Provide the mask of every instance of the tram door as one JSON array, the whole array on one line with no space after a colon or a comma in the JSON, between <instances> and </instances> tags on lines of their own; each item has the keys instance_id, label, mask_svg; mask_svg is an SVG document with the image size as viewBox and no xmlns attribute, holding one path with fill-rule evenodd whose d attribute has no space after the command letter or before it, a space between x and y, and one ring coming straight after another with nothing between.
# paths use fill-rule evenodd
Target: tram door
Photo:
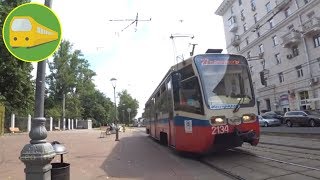
<instances>
[{"instance_id":1,"label":"tram door","mask_svg":"<svg viewBox=\"0 0 320 180\"><path fill-rule=\"evenodd\" d=\"M175 146L175 127L174 123L173 112L170 112L169 115L169 120L170 136L170 144L171 146Z\"/></svg>"},{"instance_id":2,"label":"tram door","mask_svg":"<svg viewBox=\"0 0 320 180\"><path fill-rule=\"evenodd\" d=\"M158 113L155 113L154 126L154 136L156 139L160 139L157 137L157 130L156 132L157 128L158 118Z\"/></svg>"}]
</instances>

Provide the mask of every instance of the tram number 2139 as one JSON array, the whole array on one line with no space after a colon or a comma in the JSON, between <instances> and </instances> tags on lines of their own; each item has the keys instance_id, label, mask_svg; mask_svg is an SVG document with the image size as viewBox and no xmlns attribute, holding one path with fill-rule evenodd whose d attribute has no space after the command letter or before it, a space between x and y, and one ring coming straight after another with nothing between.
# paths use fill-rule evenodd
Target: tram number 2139
<instances>
[{"instance_id":1,"label":"tram number 2139","mask_svg":"<svg viewBox=\"0 0 320 180\"><path fill-rule=\"evenodd\" d=\"M227 125L222 125L220 126L213 126L212 129L212 135L221 134L228 133L229 131L229 126Z\"/></svg>"}]
</instances>

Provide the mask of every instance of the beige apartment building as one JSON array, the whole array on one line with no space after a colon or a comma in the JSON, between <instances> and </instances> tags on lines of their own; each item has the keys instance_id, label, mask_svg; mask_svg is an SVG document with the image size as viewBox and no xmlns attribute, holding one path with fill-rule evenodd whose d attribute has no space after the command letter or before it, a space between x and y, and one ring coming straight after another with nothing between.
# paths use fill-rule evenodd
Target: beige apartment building
<instances>
[{"instance_id":1,"label":"beige apartment building","mask_svg":"<svg viewBox=\"0 0 320 180\"><path fill-rule=\"evenodd\" d=\"M320 4L320 0L224 0L217 9L215 13L223 17L224 27L227 49L228 53L235 54L240 54L247 57L250 67L257 99L258 110L285 111L303 109L320 109Z\"/></svg>"}]
</instances>

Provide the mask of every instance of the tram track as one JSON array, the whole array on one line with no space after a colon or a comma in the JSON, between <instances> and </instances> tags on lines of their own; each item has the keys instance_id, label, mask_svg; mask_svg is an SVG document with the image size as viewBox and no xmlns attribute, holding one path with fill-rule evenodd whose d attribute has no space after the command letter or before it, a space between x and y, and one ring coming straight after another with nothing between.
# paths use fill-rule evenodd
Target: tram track
<instances>
[{"instance_id":1,"label":"tram track","mask_svg":"<svg viewBox=\"0 0 320 180\"><path fill-rule=\"evenodd\" d=\"M238 180L246 180L246 179L240 176L235 174L236 173L232 173L232 172L219 167L203 159L199 159L198 161L210 168L216 171L233 179Z\"/></svg>"},{"instance_id":2,"label":"tram track","mask_svg":"<svg viewBox=\"0 0 320 180\"><path fill-rule=\"evenodd\" d=\"M172 149L169 150L174 153L171 155L175 155L177 156L173 156L175 160L176 157L187 157L188 159L192 159L204 165L210 169L222 175L231 178L229 179L240 180L246 180L246 179L240 176L229 171L219 167L200 157L194 154L186 153L179 153L175 151L172 151ZM152 142L152 146L160 151L167 153L167 151L170 149L165 148L159 144L158 143L154 143L155 141L155 140L151 138L149 140ZM142 133L141 131L137 131L138 133Z\"/></svg>"},{"instance_id":3,"label":"tram track","mask_svg":"<svg viewBox=\"0 0 320 180\"><path fill-rule=\"evenodd\" d=\"M320 148L306 147L291 145L282 144L276 143L260 142L259 144L269 145L278 146L287 147L301 149L310 150L319 151L320 149Z\"/></svg>"},{"instance_id":4,"label":"tram track","mask_svg":"<svg viewBox=\"0 0 320 180\"><path fill-rule=\"evenodd\" d=\"M310 166L278 159L249 152L236 148L231 150L225 151L231 153L236 152L236 154L241 154L241 156L233 156L236 157L233 161L229 161L231 162L226 164L232 157L228 155L225 157L220 158L221 156L214 156L210 158L206 159L201 159L200 162L206 165L214 170L219 172L233 179L241 180L248 179L255 179L255 178L259 179L280 178L283 176L289 176L293 174L298 174L305 177L311 177L309 178L319 179L319 176L315 175L320 173L320 168ZM278 172L274 174L270 174L273 170L279 169L283 173ZM256 175L251 176L246 173L251 172L255 172L256 170ZM246 171L239 171L239 167L245 168L249 169ZM252 164L254 162L258 167L251 166L248 164ZM245 156L249 156L254 157L254 159L250 158L246 158ZM310 171L317 173L313 174L309 174L306 172L311 172ZM267 161L262 161L258 159L266 160ZM239 162L240 159L242 159L240 163Z\"/></svg>"},{"instance_id":5,"label":"tram track","mask_svg":"<svg viewBox=\"0 0 320 180\"><path fill-rule=\"evenodd\" d=\"M250 153L242 150L236 149L233 149L228 151L231 151L243 154L250 156L256 157L262 159L268 160L279 163L284 164L285 164L298 167L304 168L310 170L320 171L320 169L319 168L307 166L295 163L285 161L281 160L268 157L255 154Z\"/></svg>"},{"instance_id":6,"label":"tram track","mask_svg":"<svg viewBox=\"0 0 320 180\"><path fill-rule=\"evenodd\" d=\"M258 146L260 147L249 147L251 148L242 147L243 149L251 151L255 151L266 152L275 154L280 155L293 157L298 158L296 157L300 158L312 160L320 160L320 154L308 152L295 150L285 149L270 147ZM289 153L286 153L287 152Z\"/></svg>"},{"instance_id":7,"label":"tram track","mask_svg":"<svg viewBox=\"0 0 320 180\"><path fill-rule=\"evenodd\" d=\"M297 157L295 154L303 154L303 149L299 148L295 149L283 148L275 146L271 147L265 146L258 150L254 148L237 148L223 152L206 156L190 156L183 154L183 155L174 151L168 150L173 153L170 156L180 162L182 157L188 159L192 159L200 163L216 174L219 174L227 179L243 180L254 179L263 179L288 177L292 177L297 174L297 178L302 177L313 179L319 179L320 169L317 162L320 156L317 152L307 151L310 155L317 156L314 158L306 158L302 155ZM167 154L167 149L159 144L154 143L155 147L161 151L165 151ZM267 151L271 151L272 152L267 152L266 155L262 153ZM270 155L267 153L274 153L275 156ZM288 156L283 159L279 157ZM309 159L314 161L310 163ZM142 133L139 129L138 133ZM302 158L308 159L304 161ZM298 161L302 159L302 162Z\"/></svg>"}]
</instances>

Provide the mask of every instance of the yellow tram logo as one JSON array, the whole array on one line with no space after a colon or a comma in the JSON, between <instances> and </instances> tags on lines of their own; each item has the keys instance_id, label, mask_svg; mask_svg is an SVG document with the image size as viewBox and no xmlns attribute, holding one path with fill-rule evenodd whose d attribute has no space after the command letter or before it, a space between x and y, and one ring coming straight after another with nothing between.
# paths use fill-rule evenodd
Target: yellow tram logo
<instances>
[{"instance_id":1,"label":"yellow tram logo","mask_svg":"<svg viewBox=\"0 0 320 180\"><path fill-rule=\"evenodd\" d=\"M20 5L12 10L5 19L2 30L2 37L5 45L8 51L16 58L23 61L28 62L38 62L49 58L58 48L60 44L62 36L61 24L56 14L49 8L41 4L35 3L26 3Z\"/></svg>"},{"instance_id":2,"label":"yellow tram logo","mask_svg":"<svg viewBox=\"0 0 320 180\"><path fill-rule=\"evenodd\" d=\"M36 22L32 17L28 16L16 16L12 18L10 25L10 45L13 47L31 47L39 45L53 41L58 39L58 33L55 31Z\"/></svg>"}]
</instances>

